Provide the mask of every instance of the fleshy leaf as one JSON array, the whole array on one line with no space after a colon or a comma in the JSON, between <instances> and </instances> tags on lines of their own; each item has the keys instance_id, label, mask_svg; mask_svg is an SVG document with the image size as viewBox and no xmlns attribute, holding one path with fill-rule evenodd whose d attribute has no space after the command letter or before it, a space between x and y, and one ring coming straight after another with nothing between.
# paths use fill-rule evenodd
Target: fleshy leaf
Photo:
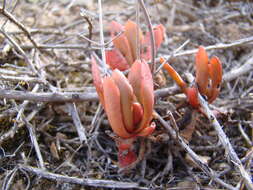
<instances>
[{"instance_id":1,"label":"fleshy leaf","mask_svg":"<svg viewBox=\"0 0 253 190\"><path fill-rule=\"evenodd\" d=\"M133 56L131 51L132 51L128 40L125 34L125 31L124 33L117 37L116 36L118 33L123 31L124 29L122 25L114 21L111 22L111 27L110 29L111 33L111 37L116 39L113 40L113 42L114 46L119 50L123 57L125 57L126 60L129 65L130 66L133 62ZM118 65L121 63L117 64Z\"/></svg>"},{"instance_id":2,"label":"fleshy leaf","mask_svg":"<svg viewBox=\"0 0 253 190\"><path fill-rule=\"evenodd\" d=\"M104 96L105 108L109 122L114 133L123 138L130 138L132 135L126 131L125 126L124 126L122 113L120 99L120 92L117 86L114 81L111 77L106 77L103 82Z\"/></svg>"},{"instance_id":3,"label":"fleshy leaf","mask_svg":"<svg viewBox=\"0 0 253 190\"><path fill-rule=\"evenodd\" d=\"M138 125L142 119L143 115L143 109L140 103L136 102L134 102L132 106L133 108L133 119L134 125L137 125L138 127Z\"/></svg>"},{"instance_id":4,"label":"fleshy leaf","mask_svg":"<svg viewBox=\"0 0 253 190\"><path fill-rule=\"evenodd\" d=\"M112 21L110 24L110 29L111 37L113 38L114 37L120 32L124 31L124 27L119 23L115 21Z\"/></svg>"},{"instance_id":5,"label":"fleshy leaf","mask_svg":"<svg viewBox=\"0 0 253 190\"><path fill-rule=\"evenodd\" d=\"M213 89L208 89L209 91L210 97L208 98L208 102L211 103L216 99L219 94L220 90L219 88L211 88Z\"/></svg>"},{"instance_id":6,"label":"fleshy leaf","mask_svg":"<svg viewBox=\"0 0 253 190\"><path fill-rule=\"evenodd\" d=\"M155 28L154 26L153 32L154 30L155 45L156 49L158 49L161 45L164 40L165 30L164 26L161 24L157 25Z\"/></svg>"},{"instance_id":7,"label":"fleshy leaf","mask_svg":"<svg viewBox=\"0 0 253 190\"><path fill-rule=\"evenodd\" d=\"M172 66L166 63L163 66L163 67L169 74L173 80L174 80L184 93L185 93L186 88L186 84L181 77L174 69Z\"/></svg>"},{"instance_id":8,"label":"fleshy leaf","mask_svg":"<svg viewBox=\"0 0 253 190\"><path fill-rule=\"evenodd\" d=\"M212 57L209 62L209 73L211 81L211 85L209 97L208 96L209 103L210 103L215 100L219 93L220 84L222 80L222 66L220 61L218 57L214 56L216 57Z\"/></svg>"},{"instance_id":9,"label":"fleshy leaf","mask_svg":"<svg viewBox=\"0 0 253 190\"><path fill-rule=\"evenodd\" d=\"M142 62L140 60L136 60L133 64L130 69L130 71L128 75L128 79L130 83L133 88L134 93L137 98L138 102L140 102L140 95L141 83L140 79L141 73L141 68Z\"/></svg>"},{"instance_id":10,"label":"fleshy leaf","mask_svg":"<svg viewBox=\"0 0 253 190\"><path fill-rule=\"evenodd\" d=\"M196 82L198 86L198 88L201 94L206 94L207 87L209 82L208 60L208 56L205 50L202 46L200 46L195 58L196 74Z\"/></svg>"},{"instance_id":11,"label":"fleshy leaf","mask_svg":"<svg viewBox=\"0 0 253 190\"><path fill-rule=\"evenodd\" d=\"M194 87L190 88L187 88L186 91L187 98L190 105L195 108L199 108L199 104L200 106L198 99L198 90Z\"/></svg>"},{"instance_id":12,"label":"fleshy leaf","mask_svg":"<svg viewBox=\"0 0 253 190\"><path fill-rule=\"evenodd\" d=\"M132 88L127 79L123 74L123 73L116 69L116 70L113 71L112 76L112 77L118 88L120 93L120 97L121 109L124 123L126 130L130 133L132 133L134 129L133 120L133 110L132 106L134 99L133 89Z\"/></svg>"},{"instance_id":13,"label":"fleshy leaf","mask_svg":"<svg viewBox=\"0 0 253 190\"><path fill-rule=\"evenodd\" d=\"M220 61L218 57L215 56L210 59L209 66L209 72L212 83L212 87L218 88L216 87L219 86L222 80L222 66Z\"/></svg>"},{"instance_id":14,"label":"fleshy leaf","mask_svg":"<svg viewBox=\"0 0 253 190\"><path fill-rule=\"evenodd\" d=\"M153 121L150 125L150 126L143 128L144 129L140 131L137 136L141 136L144 137L149 135L152 134L156 127L155 123Z\"/></svg>"},{"instance_id":15,"label":"fleshy leaf","mask_svg":"<svg viewBox=\"0 0 253 190\"><path fill-rule=\"evenodd\" d=\"M139 40L141 40L137 43L141 43L142 39L143 41L143 36L142 32L137 25L137 24L132 21L128 20L125 25L125 34L128 40L131 50L132 56L133 56L133 60L136 60L137 56L137 46L136 42L137 38L137 32L139 32Z\"/></svg>"},{"instance_id":16,"label":"fleshy leaf","mask_svg":"<svg viewBox=\"0 0 253 190\"><path fill-rule=\"evenodd\" d=\"M141 131L145 126L148 126L152 118L153 109L154 101L154 91L152 75L150 69L148 65L145 61L139 61L137 60L132 66L128 76L129 81L132 86L139 103L142 105L143 109L143 117L141 122L137 130L135 131L137 132Z\"/></svg>"},{"instance_id":17,"label":"fleshy leaf","mask_svg":"<svg viewBox=\"0 0 253 190\"><path fill-rule=\"evenodd\" d=\"M110 67L112 69L116 69L116 68L120 70L121 71L123 71L129 68L129 65L126 60L124 56L120 53L118 49L111 49L113 50L108 50L104 53L106 53L106 62Z\"/></svg>"},{"instance_id":18,"label":"fleshy leaf","mask_svg":"<svg viewBox=\"0 0 253 190\"><path fill-rule=\"evenodd\" d=\"M96 62L95 58L93 56L91 57L92 69L91 67L92 72L93 82L99 97L101 103L104 107L104 102L103 89L102 82L103 82L101 78L99 69Z\"/></svg>"},{"instance_id":19,"label":"fleshy leaf","mask_svg":"<svg viewBox=\"0 0 253 190\"><path fill-rule=\"evenodd\" d=\"M145 35L142 45L141 54L141 58L147 61L149 61L151 58L151 45L150 34L148 31ZM165 29L163 25L161 24L153 28L154 37L155 41L155 53L159 47L160 47L162 42L163 42L165 33Z\"/></svg>"}]
</instances>

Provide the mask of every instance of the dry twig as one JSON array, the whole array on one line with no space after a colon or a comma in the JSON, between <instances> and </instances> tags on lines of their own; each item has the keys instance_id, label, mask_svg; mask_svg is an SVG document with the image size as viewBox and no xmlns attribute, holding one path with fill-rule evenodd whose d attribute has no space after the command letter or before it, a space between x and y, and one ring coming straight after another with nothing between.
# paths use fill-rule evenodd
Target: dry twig
<instances>
[{"instance_id":1,"label":"dry twig","mask_svg":"<svg viewBox=\"0 0 253 190\"><path fill-rule=\"evenodd\" d=\"M45 169L45 167L42 155L40 149L37 139L34 126L23 116L22 115L22 119L26 126L27 126L30 136L31 141L34 147L37 157L39 161L39 164L42 169Z\"/></svg>"},{"instance_id":2,"label":"dry twig","mask_svg":"<svg viewBox=\"0 0 253 190\"><path fill-rule=\"evenodd\" d=\"M16 19L12 14L5 9L5 6L1 7L3 8L0 8L0 13L4 16L10 21L16 25L25 33L28 38L32 43L35 48L37 48L37 44L31 36L30 32L26 28L23 24Z\"/></svg>"},{"instance_id":3,"label":"dry twig","mask_svg":"<svg viewBox=\"0 0 253 190\"><path fill-rule=\"evenodd\" d=\"M46 171L42 169L37 168L23 165L19 165L19 168L34 174L40 177L47 178L47 179L56 180L57 182L72 183L81 185L86 186L100 187L109 188L128 189L132 188L139 189L146 189L148 188L141 187L136 183L121 182L117 181L109 180L101 180L85 178L70 177L68 176L57 174Z\"/></svg>"},{"instance_id":4,"label":"dry twig","mask_svg":"<svg viewBox=\"0 0 253 190\"><path fill-rule=\"evenodd\" d=\"M78 135L81 143L84 142L87 144L87 139L85 129L81 122L80 118L79 117L77 109L75 103L68 103L67 105L70 113L72 117L74 123L77 130Z\"/></svg>"},{"instance_id":5,"label":"dry twig","mask_svg":"<svg viewBox=\"0 0 253 190\"><path fill-rule=\"evenodd\" d=\"M151 44L150 43L151 47L152 56L151 63L151 70L154 75L156 69L155 54L155 42L154 35L152 27L152 23L151 22L150 17L146 8L143 0L138 0L144 13L145 18L147 23L150 36Z\"/></svg>"}]
</instances>

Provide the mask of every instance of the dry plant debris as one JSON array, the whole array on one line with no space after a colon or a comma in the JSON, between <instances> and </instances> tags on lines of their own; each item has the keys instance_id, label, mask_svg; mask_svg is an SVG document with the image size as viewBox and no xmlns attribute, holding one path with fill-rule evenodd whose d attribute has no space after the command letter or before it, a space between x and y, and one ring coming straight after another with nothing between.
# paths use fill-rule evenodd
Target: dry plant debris
<instances>
[{"instance_id":1,"label":"dry plant debris","mask_svg":"<svg viewBox=\"0 0 253 190\"><path fill-rule=\"evenodd\" d=\"M250 0L239 0L199 1L195 0L181 1L177 0L117 1L79 1L61 0L53 1L47 0L11 1L1 0L0 5L0 153L0 184L2 190L13 189L118 189L229 189L233 190L252 189L253 125L253 4ZM117 149L110 126L105 113L98 101L98 96L92 82L91 67L91 54L95 58L99 65L108 70L104 63L106 50L113 48L109 25L113 21L123 24L128 20L134 20L143 31L152 31L152 27L162 23L165 28L165 41L157 51L152 50L152 62L155 84L154 120L157 129L149 137L137 139L134 151L143 157L131 170L120 170L117 164ZM194 74L194 55L201 44L211 57L215 55L220 58L223 68L223 77L220 94L210 106L200 95L199 100L205 115L199 113L184 105L185 96L161 68L158 57L164 57L186 81L192 82L190 73Z\"/></svg>"}]
</instances>

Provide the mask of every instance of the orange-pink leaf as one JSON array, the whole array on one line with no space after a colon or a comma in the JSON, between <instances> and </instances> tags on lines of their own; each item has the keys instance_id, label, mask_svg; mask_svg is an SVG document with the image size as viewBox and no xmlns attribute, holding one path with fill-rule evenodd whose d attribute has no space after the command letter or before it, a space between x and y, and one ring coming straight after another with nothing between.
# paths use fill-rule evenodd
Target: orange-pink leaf
<instances>
[{"instance_id":1,"label":"orange-pink leaf","mask_svg":"<svg viewBox=\"0 0 253 190\"><path fill-rule=\"evenodd\" d=\"M114 81L111 77L108 77L104 78L103 86L104 92L104 96L105 108L109 122L115 134L116 134L120 137L125 138L130 138L132 135L126 131L125 126L124 126L122 113L120 99L120 92L117 86Z\"/></svg>"},{"instance_id":2,"label":"orange-pink leaf","mask_svg":"<svg viewBox=\"0 0 253 190\"><path fill-rule=\"evenodd\" d=\"M93 82L99 97L101 103L104 107L104 100L103 91L102 80L101 78L99 69L96 62L95 58L92 55L91 60L92 66L92 70Z\"/></svg>"},{"instance_id":3,"label":"orange-pink leaf","mask_svg":"<svg viewBox=\"0 0 253 190\"><path fill-rule=\"evenodd\" d=\"M187 98L190 105L195 108L199 108L200 105L198 99L198 90L194 87L190 88L187 88L186 91Z\"/></svg>"},{"instance_id":4,"label":"orange-pink leaf","mask_svg":"<svg viewBox=\"0 0 253 190\"><path fill-rule=\"evenodd\" d=\"M158 49L161 45L164 40L165 30L164 26L161 24L157 25L155 28L154 26L153 32L154 30L155 45L156 49Z\"/></svg>"},{"instance_id":5,"label":"orange-pink leaf","mask_svg":"<svg viewBox=\"0 0 253 190\"><path fill-rule=\"evenodd\" d=\"M174 69L172 66L166 63L163 66L163 67L169 74L173 80L174 80L184 93L187 93L185 92L186 88L186 84L181 77ZM163 63L166 60L162 60Z\"/></svg>"},{"instance_id":6,"label":"orange-pink leaf","mask_svg":"<svg viewBox=\"0 0 253 190\"><path fill-rule=\"evenodd\" d=\"M116 70L113 71L112 76L113 79L119 90L120 94L120 101L122 114L125 127L128 132L131 133L134 131L133 118L133 110L132 106L134 99L133 89L132 88L127 79L123 74L123 73L116 69Z\"/></svg>"},{"instance_id":7,"label":"orange-pink leaf","mask_svg":"<svg viewBox=\"0 0 253 190\"><path fill-rule=\"evenodd\" d=\"M222 65L218 57L214 56L216 57L212 57L209 62L209 73L211 81L211 86L209 91L209 95L208 99L209 103L213 102L215 100L219 93L220 84L222 80Z\"/></svg>"},{"instance_id":8,"label":"orange-pink leaf","mask_svg":"<svg viewBox=\"0 0 253 190\"><path fill-rule=\"evenodd\" d=\"M140 103L136 102L134 102L132 106L133 106L133 121L135 126L139 124L143 116L143 109Z\"/></svg>"},{"instance_id":9,"label":"orange-pink leaf","mask_svg":"<svg viewBox=\"0 0 253 190\"><path fill-rule=\"evenodd\" d=\"M110 24L110 29L111 37L113 38L114 37L120 32L124 31L124 27L119 23L115 21L112 21Z\"/></svg>"},{"instance_id":10,"label":"orange-pink leaf","mask_svg":"<svg viewBox=\"0 0 253 190\"><path fill-rule=\"evenodd\" d=\"M133 57L131 50L132 51L129 43L124 31L124 29L122 25L112 20L110 29L111 33L111 37L114 38L113 43L116 49L117 48L119 50L123 57L125 57L126 60L129 65L130 65L134 62ZM116 35L120 32L122 32L124 33L119 36Z\"/></svg>"},{"instance_id":11,"label":"orange-pink leaf","mask_svg":"<svg viewBox=\"0 0 253 190\"><path fill-rule=\"evenodd\" d=\"M200 46L195 58L196 74L196 82L198 86L198 88L201 94L206 94L207 87L209 82L208 60L208 56L205 50L202 46Z\"/></svg>"},{"instance_id":12,"label":"orange-pink leaf","mask_svg":"<svg viewBox=\"0 0 253 190\"><path fill-rule=\"evenodd\" d=\"M209 62L209 72L212 83L211 88L218 88L222 80L222 65L218 57L214 56L216 57L212 57Z\"/></svg>"},{"instance_id":13,"label":"orange-pink leaf","mask_svg":"<svg viewBox=\"0 0 253 190\"><path fill-rule=\"evenodd\" d=\"M141 136L144 137L149 135L152 134L156 127L155 123L153 122L149 125L151 126L145 127L137 134L137 136Z\"/></svg>"},{"instance_id":14,"label":"orange-pink leaf","mask_svg":"<svg viewBox=\"0 0 253 190\"><path fill-rule=\"evenodd\" d=\"M128 40L131 50L133 58L133 60L136 60L137 56L137 37L137 33L139 33L139 39L140 41L138 43L139 43L143 40L143 36L142 32L139 28L135 22L128 20L125 25L125 34Z\"/></svg>"},{"instance_id":15,"label":"orange-pink leaf","mask_svg":"<svg viewBox=\"0 0 253 190\"><path fill-rule=\"evenodd\" d=\"M145 35L143 42L141 45L141 58L147 61L149 61L151 58L151 39L150 34L148 31ZM155 53L159 47L160 47L162 42L163 42L165 33L165 29L163 25L161 24L153 28L154 37L155 43Z\"/></svg>"},{"instance_id":16,"label":"orange-pink leaf","mask_svg":"<svg viewBox=\"0 0 253 190\"><path fill-rule=\"evenodd\" d=\"M110 67L112 69L116 69L116 68L122 71L123 71L129 68L129 65L126 60L124 56L120 53L118 49L111 49L113 50L108 50L104 53L106 53L106 62Z\"/></svg>"},{"instance_id":17,"label":"orange-pink leaf","mask_svg":"<svg viewBox=\"0 0 253 190\"><path fill-rule=\"evenodd\" d=\"M138 132L142 130L145 126L148 126L152 118L153 109L154 101L154 91L152 75L150 69L148 65L145 61L140 61L136 60L132 66L128 76L129 81L132 86L139 103L142 105L143 109L143 118L136 132Z\"/></svg>"},{"instance_id":18,"label":"orange-pink leaf","mask_svg":"<svg viewBox=\"0 0 253 190\"><path fill-rule=\"evenodd\" d=\"M164 40L165 30L164 26L162 24L155 26L153 29L154 38L155 42L155 46L156 50L159 48ZM144 45L151 46L151 42L150 38L151 40L150 34L148 31L145 35L143 42Z\"/></svg>"},{"instance_id":19,"label":"orange-pink leaf","mask_svg":"<svg viewBox=\"0 0 253 190\"><path fill-rule=\"evenodd\" d=\"M139 103L140 101L140 95L141 83L140 79L141 73L141 68L142 62L140 60L136 60L133 64L130 69L130 71L128 75L128 79L130 83L133 88L134 93L136 96Z\"/></svg>"}]
</instances>

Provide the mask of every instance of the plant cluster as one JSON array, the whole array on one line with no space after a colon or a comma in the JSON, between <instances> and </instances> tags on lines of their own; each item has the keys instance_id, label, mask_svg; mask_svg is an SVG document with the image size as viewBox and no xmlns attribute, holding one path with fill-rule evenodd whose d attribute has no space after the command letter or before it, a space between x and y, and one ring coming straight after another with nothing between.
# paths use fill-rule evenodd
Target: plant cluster
<instances>
[{"instance_id":1,"label":"plant cluster","mask_svg":"<svg viewBox=\"0 0 253 190\"><path fill-rule=\"evenodd\" d=\"M151 52L150 33L146 32L145 36L134 21L127 21L124 26L114 21L110 25L110 31L114 47L110 50L106 50L106 63L112 71L105 75L101 74L100 70L94 58L92 58L92 69L93 81L101 103L106 113L112 129L116 136L115 140L118 148L118 156L119 166L122 168L128 167L137 161L137 157L133 149L134 142L137 137L145 137L153 133L156 127L155 123L151 121L154 119L154 84L152 74L148 62L151 58ZM195 65L196 73L195 84L188 86L183 80L179 74L161 57L160 61L165 63L163 67L177 84L185 95L190 106L195 109L201 111L201 107L198 98L198 93L206 97L209 103L213 102L219 94L220 86L222 79L222 66L218 57L213 57L209 60L206 51L201 45L196 55ZM161 24L153 28L153 32L155 40L155 51L159 48L164 39L165 29ZM129 71L127 78L123 73L123 71ZM138 50L140 54L138 57Z\"/></svg>"}]
</instances>

